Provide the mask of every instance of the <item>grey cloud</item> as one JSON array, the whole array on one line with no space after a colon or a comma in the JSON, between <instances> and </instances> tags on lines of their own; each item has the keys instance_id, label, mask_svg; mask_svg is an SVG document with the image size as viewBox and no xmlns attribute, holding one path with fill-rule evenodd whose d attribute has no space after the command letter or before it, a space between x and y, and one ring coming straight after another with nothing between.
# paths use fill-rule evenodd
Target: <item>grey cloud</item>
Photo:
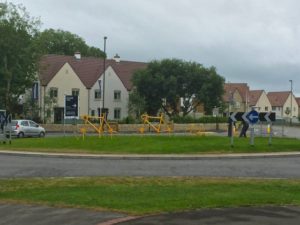
<instances>
[{"instance_id":1,"label":"grey cloud","mask_svg":"<svg viewBox=\"0 0 300 225\"><path fill-rule=\"evenodd\" d=\"M300 16L299 12L300 4L299 0L253 0L249 1L233 0L131 0L90 0L86 1L76 0L46 0L42 1L28 0L13 0L14 3L22 3L33 16L40 16L45 28L59 28L73 32L81 36L91 45L102 48L103 44L103 36L108 36L107 51L111 58L116 52L123 58L130 60L148 61L153 59L172 58L178 58L196 61L207 66L215 65L219 73L232 82L246 82L250 84L252 89L281 90L289 90L288 79L293 79L295 91L300 94L298 73L300 72L300 24L299 26Z\"/></svg>"}]
</instances>

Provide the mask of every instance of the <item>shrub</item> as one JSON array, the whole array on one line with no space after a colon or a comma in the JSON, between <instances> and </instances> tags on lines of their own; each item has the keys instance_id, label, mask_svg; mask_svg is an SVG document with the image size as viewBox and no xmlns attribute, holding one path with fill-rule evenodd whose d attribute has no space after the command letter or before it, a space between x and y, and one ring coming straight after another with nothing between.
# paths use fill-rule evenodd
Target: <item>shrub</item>
<instances>
[{"instance_id":1,"label":"shrub","mask_svg":"<svg viewBox=\"0 0 300 225\"><path fill-rule=\"evenodd\" d=\"M215 122L222 123L226 123L228 119L227 117L220 117L206 116L198 118L194 118L190 116L188 116L182 117L178 116L173 118L174 123L217 123Z\"/></svg>"}]
</instances>

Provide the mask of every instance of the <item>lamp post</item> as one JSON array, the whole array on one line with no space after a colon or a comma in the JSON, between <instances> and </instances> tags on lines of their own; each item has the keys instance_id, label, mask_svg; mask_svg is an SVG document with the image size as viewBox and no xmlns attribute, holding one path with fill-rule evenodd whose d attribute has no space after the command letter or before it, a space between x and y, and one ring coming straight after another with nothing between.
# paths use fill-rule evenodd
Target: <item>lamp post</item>
<instances>
[{"instance_id":1,"label":"lamp post","mask_svg":"<svg viewBox=\"0 0 300 225\"><path fill-rule=\"evenodd\" d=\"M108 37L104 36L104 53L103 68L103 93L102 97L103 95L102 108L102 112L106 111L105 110L105 72L106 68L105 70L106 64L106 42L107 38ZM101 109L100 111L100 117L101 115Z\"/></svg>"},{"instance_id":2,"label":"lamp post","mask_svg":"<svg viewBox=\"0 0 300 225\"><path fill-rule=\"evenodd\" d=\"M290 125L292 125L292 112L293 114L292 105L292 101L293 91L292 93L293 87L293 80L289 80L290 84L291 82L290 96L291 94L290 108L290 112L291 110L290 115Z\"/></svg>"}]
</instances>

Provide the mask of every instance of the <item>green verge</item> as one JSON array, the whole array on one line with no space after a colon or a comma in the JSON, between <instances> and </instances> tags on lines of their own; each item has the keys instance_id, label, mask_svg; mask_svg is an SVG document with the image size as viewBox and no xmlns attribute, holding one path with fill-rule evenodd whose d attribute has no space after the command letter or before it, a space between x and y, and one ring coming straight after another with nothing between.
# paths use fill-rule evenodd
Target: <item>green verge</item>
<instances>
[{"instance_id":1,"label":"green verge","mask_svg":"<svg viewBox=\"0 0 300 225\"><path fill-rule=\"evenodd\" d=\"M102 177L98 178L82 178L36 179L5 179L0 180L0 202L32 203L64 207L75 207L122 212L135 215L141 215L166 212L172 212L204 208L251 206L276 205L300 205L300 180L266 180L244 179L222 179L186 177L142 178L124 177L126 178L113 178Z\"/></svg>"},{"instance_id":2,"label":"green verge","mask_svg":"<svg viewBox=\"0 0 300 225\"><path fill-rule=\"evenodd\" d=\"M104 137L87 136L84 140L80 137L59 137L35 138L13 139L11 144L1 144L0 149L13 150L18 150L48 152L66 152L81 153L104 154L191 154L214 153L251 153L274 152L279 152L300 151L300 140L291 138L273 138L271 147L268 144L268 138L259 137L255 138L255 145L251 146L249 143L249 138L234 138L234 147L230 147L230 138L226 137L212 136L174 136L176 135L164 136L160 135L154 136L140 136L102 136Z\"/></svg>"}]
</instances>

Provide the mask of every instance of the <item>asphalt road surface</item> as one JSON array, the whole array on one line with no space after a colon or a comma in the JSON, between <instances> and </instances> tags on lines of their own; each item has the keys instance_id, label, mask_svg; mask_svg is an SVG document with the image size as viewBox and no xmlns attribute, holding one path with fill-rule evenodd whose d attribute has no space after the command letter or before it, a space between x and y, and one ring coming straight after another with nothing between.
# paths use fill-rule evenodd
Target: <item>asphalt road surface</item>
<instances>
[{"instance_id":1,"label":"asphalt road surface","mask_svg":"<svg viewBox=\"0 0 300 225\"><path fill-rule=\"evenodd\" d=\"M101 158L81 157L77 157L26 155L20 155L0 154L0 178L33 177L70 177L93 176L194 176L227 177L244 177L267 178L300 178L300 155L284 156L252 157L225 157L209 158L173 159L133 157L127 158L99 157Z\"/></svg>"},{"instance_id":2,"label":"asphalt road surface","mask_svg":"<svg viewBox=\"0 0 300 225\"><path fill-rule=\"evenodd\" d=\"M144 217L118 224L121 225L189 225L298 225L300 217L300 209L296 207L258 207L256 208L242 208L208 209L187 212L183 212L168 214L164 214Z\"/></svg>"}]
</instances>

